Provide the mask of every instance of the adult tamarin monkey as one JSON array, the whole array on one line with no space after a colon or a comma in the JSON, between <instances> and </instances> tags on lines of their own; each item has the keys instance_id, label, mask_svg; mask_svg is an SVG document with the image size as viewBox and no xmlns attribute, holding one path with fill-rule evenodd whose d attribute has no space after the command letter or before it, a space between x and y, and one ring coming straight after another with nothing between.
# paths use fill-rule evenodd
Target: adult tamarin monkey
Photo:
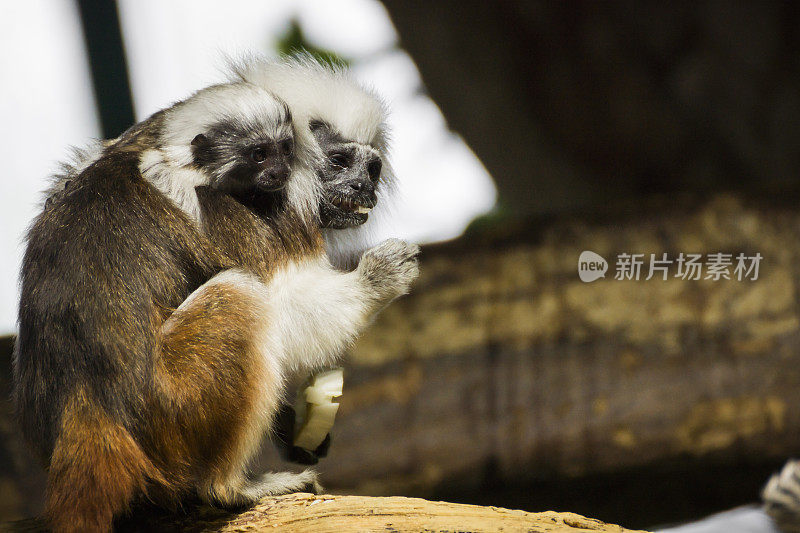
<instances>
[{"instance_id":1,"label":"adult tamarin monkey","mask_svg":"<svg viewBox=\"0 0 800 533\"><path fill-rule=\"evenodd\" d=\"M327 260L316 217L318 186L302 147L296 144L287 107L263 89L241 83L209 88L156 115L107 148L54 195L32 225L23 262L19 333L14 362L16 406L25 435L49 468L46 512L54 531L106 531L134 497L144 494L157 501L173 501L191 490L214 505L245 506L261 497L316 486L314 474L271 474L249 480L243 470L275 412L285 373L321 363L321 354L337 354L355 336L374 311L407 290L417 271L414 246L392 240L366 252L354 272L336 272ZM230 267L229 255L200 229L214 213L203 208L197 186L223 199L238 195L250 200L254 209L272 210L257 231L265 265L258 273ZM261 191L247 196L248 181Z\"/></svg>"},{"instance_id":2,"label":"adult tamarin monkey","mask_svg":"<svg viewBox=\"0 0 800 533\"><path fill-rule=\"evenodd\" d=\"M294 118L295 144L305 150L306 159L312 162L322 191L319 208L320 223L331 261L340 268L352 269L364 251L377 240L374 229L387 222L395 180L388 155L387 110L382 100L374 93L355 81L347 69L316 60L310 56L301 54L277 60L261 58L254 56L232 64L232 82L250 82L268 90L288 104ZM75 164L65 166L54 187L56 191L63 189L80 171L101 155L104 143L97 143L77 153ZM278 435L277 444L291 448L292 416L283 436ZM143 126L136 125L121 137L135 135ZM241 239L216 239L221 242L245 242ZM105 142L105 145L117 143L120 139ZM246 247L239 247L241 253Z\"/></svg>"}]
</instances>

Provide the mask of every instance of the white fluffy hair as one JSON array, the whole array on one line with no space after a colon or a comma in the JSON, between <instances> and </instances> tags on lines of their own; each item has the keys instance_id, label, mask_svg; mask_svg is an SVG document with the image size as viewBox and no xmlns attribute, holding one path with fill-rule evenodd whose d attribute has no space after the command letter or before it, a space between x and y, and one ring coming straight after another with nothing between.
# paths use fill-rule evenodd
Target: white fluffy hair
<instances>
[{"instance_id":1,"label":"white fluffy hair","mask_svg":"<svg viewBox=\"0 0 800 533\"><path fill-rule=\"evenodd\" d=\"M266 136L280 138L291 133L297 136L293 123L287 120L285 111L288 105L264 88L250 83L240 82L215 85L201 90L168 108L159 119L164 121L156 145L142 153L139 168L145 178L196 221L200 221L200 210L194 187L209 184L209 176L193 167L191 144L196 135L207 132L214 124L223 121L245 122L257 125ZM317 223L321 192L320 185L313 170L317 154L303 146L297 146L291 177L286 189L289 204L310 223ZM118 142L119 138L104 142L96 139L83 148L73 148L72 157L66 162L61 163L59 171L54 174L52 184L45 193L45 199L60 192L67 181L76 177L86 168L102 157L104 150ZM141 123L128 131L143 129ZM155 118L157 114L144 122Z\"/></svg>"},{"instance_id":2,"label":"white fluffy hair","mask_svg":"<svg viewBox=\"0 0 800 533\"><path fill-rule=\"evenodd\" d=\"M288 115L288 105L263 87L244 82L213 85L197 92L187 99L176 104L165 111L163 128L159 136L157 154L145 152L142 156L140 167L144 176L198 221L200 212L194 188L209 183L207 174L193 168L193 159L191 143L195 136L206 131L218 123L228 121L255 124L264 136L277 139L294 132L293 124ZM295 155L291 178L287 186L287 197L290 205L310 223L317 222L320 196L320 187L313 170L313 154L299 148Z\"/></svg>"},{"instance_id":3,"label":"white fluffy hair","mask_svg":"<svg viewBox=\"0 0 800 533\"><path fill-rule=\"evenodd\" d=\"M325 158L309 127L310 120L321 120L331 125L343 138L374 147L379 151L383 162L378 191L378 203L362 226L344 229L323 229L329 256L333 263L341 268L353 268L364 250L375 244L374 230L391 217L391 199L395 186L395 177L389 158L389 136L387 123L388 109L383 100L373 91L358 83L344 66L322 62L307 54L298 54L280 59L271 59L255 56L230 61L233 80L247 82L263 87L286 102L291 109L298 143L312 147L320 163Z\"/></svg>"}]
</instances>

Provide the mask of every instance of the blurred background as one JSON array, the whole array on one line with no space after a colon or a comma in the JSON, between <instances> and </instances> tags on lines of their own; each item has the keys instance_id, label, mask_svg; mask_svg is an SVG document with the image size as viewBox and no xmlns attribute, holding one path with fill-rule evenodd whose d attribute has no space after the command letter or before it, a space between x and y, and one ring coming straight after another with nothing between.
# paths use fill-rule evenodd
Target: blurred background
<instances>
[{"instance_id":1,"label":"blurred background","mask_svg":"<svg viewBox=\"0 0 800 533\"><path fill-rule=\"evenodd\" d=\"M400 199L395 220L383 233L423 242L422 275L412 294L389 307L352 350L331 452L319 465L325 487L335 492L407 495L524 509L570 511L635 528L666 528L732 509L736 510L687 527L692 531L771 531L768 519L753 506L767 477L800 448L800 309L797 298L800 270L800 4L793 2L598 2L441 0L437 2L284 0L170 0L33 0L0 4L2 143L4 166L0 202L0 330L3 334L0 383L8 391L23 234L51 174L73 145L117 135L134 122L204 86L225 79L225 57L251 52L275 55L301 48L348 63L358 79L382 93L392 109L393 162L399 177ZM589 249L610 260L622 253L742 253L763 255L758 280L601 280L586 285L577 276L578 255ZM44 476L17 438L8 402L0 406L0 521L39 512ZM258 466L282 467L267 444Z\"/></svg>"}]
</instances>

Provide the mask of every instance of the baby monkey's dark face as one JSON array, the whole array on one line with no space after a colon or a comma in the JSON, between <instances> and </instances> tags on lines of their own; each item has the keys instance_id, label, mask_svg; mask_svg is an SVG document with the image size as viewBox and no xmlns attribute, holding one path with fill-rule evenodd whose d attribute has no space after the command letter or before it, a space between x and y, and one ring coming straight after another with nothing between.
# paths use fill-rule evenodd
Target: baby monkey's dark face
<instances>
[{"instance_id":1,"label":"baby monkey's dark face","mask_svg":"<svg viewBox=\"0 0 800 533\"><path fill-rule=\"evenodd\" d=\"M370 210L377 204L377 189L382 167L382 161L378 151L368 145L350 141L341 137L330 125L319 121L312 121L310 127L326 158L322 167L318 172L323 188L323 198L320 208L321 226L337 229L342 229L363 224L368 218Z\"/></svg>"},{"instance_id":2,"label":"baby monkey's dark face","mask_svg":"<svg viewBox=\"0 0 800 533\"><path fill-rule=\"evenodd\" d=\"M222 123L195 137L191 143L195 164L213 176L210 184L212 188L237 196L242 196L279 191L285 186L290 175L294 152L294 143L290 127L274 134L265 134L261 128L238 124Z\"/></svg>"}]
</instances>

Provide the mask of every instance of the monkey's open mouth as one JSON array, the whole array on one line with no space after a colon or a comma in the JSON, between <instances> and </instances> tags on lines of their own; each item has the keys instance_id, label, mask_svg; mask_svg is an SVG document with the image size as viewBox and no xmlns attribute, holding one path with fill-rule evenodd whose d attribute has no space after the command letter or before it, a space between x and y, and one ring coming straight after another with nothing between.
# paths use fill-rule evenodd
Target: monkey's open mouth
<instances>
[{"instance_id":1,"label":"monkey's open mouth","mask_svg":"<svg viewBox=\"0 0 800 533\"><path fill-rule=\"evenodd\" d=\"M374 201L357 199L351 196L329 195L321 202L320 211L322 226L337 229L341 229L363 225L367 220L371 211L375 204Z\"/></svg>"},{"instance_id":2,"label":"monkey's open mouth","mask_svg":"<svg viewBox=\"0 0 800 533\"><path fill-rule=\"evenodd\" d=\"M373 206L366 206L352 199L342 198L337 198L331 199L331 203L336 207L345 212L366 215L371 211Z\"/></svg>"}]
</instances>

